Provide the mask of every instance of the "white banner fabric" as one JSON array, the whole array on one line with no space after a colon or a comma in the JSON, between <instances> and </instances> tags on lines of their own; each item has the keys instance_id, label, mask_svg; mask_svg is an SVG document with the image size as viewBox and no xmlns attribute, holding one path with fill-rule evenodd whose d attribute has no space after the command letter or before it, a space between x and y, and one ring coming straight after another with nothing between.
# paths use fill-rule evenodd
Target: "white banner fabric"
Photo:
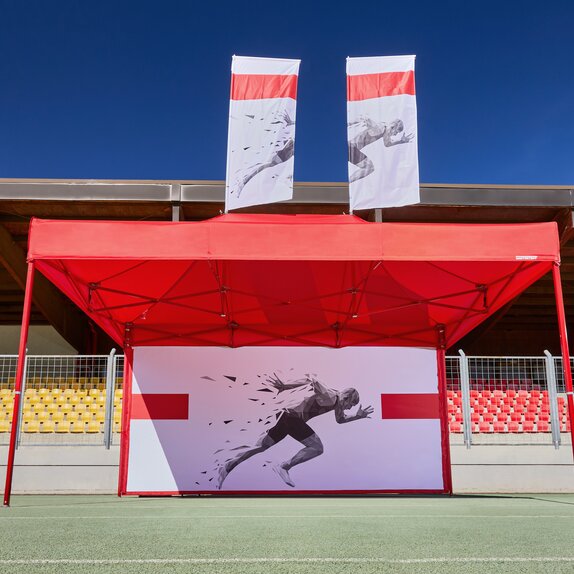
<instances>
[{"instance_id":1,"label":"white banner fabric","mask_svg":"<svg viewBox=\"0 0 574 574\"><path fill-rule=\"evenodd\" d=\"M300 60L256 58L233 56L227 159L226 192L226 210L292 199L293 189L294 151L297 83Z\"/></svg>"},{"instance_id":2,"label":"white banner fabric","mask_svg":"<svg viewBox=\"0 0 574 574\"><path fill-rule=\"evenodd\" d=\"M143 347L134 349L132 415L130 424L127 493L166 493L224 491L270 492L314 491L318 492L444 490L437 382L437 356L434 350L406 348L354 347L340 349L271 347L216 348L172 347ZM413 418L404 418L409 403Z\"/></svg>"},{"instance_id":3,"label":"white banner fabric","mask_svg":"<svg viewBox=\"0 0 574 574\"><path fill-rule=\"evenodd\" d=\"M347 109L350 206L352 211L366 209L404 206L420 202L417 144L417 117L414 74L415 56L395 56L391 57L347 58Z\"/></svg>"}]
</instances>

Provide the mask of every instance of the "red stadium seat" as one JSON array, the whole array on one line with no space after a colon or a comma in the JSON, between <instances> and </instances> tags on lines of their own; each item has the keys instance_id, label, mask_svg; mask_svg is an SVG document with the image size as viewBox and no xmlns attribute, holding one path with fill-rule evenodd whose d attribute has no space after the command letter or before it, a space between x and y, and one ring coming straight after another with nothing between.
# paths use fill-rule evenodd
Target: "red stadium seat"
<instances>
[{"instance_id":1,"label":"red stadium seat","mask_svg":"<svg viewBox=\"0 0 574 574\"><path fill-rule=\"evenodd\" d=\"M506 392L506 396L507 396L511 398L515 398L517 393L516 390L512 389L508 389Z\"/></svg>"},{"instance_id":2,"label":"red stadium seat","mask_svg":"<svg viewBox=\"0 0 574 574\"><path fill-rule=\"evenodd\" d=\"M528 392L524 390L519 390L517 393L517 397L521 398L525 398L525 400L528 396Z\"/></svg>"},{"instance_id":3,"label":"red stadium seat","mask_svg":"<svg viewBox=\"0 0 574 574\"><path fill-rule=\"evenodd\" d=\"M520 403L517 403L513 405L513 408L514 412L519 413L523 413L525 410L525 405Z\"/></svg>"},{"instance_id":4,"label":"red stadium seat","mask_svg":"<svg viewBox=\"0 0 574 574\"><path fill-rule=\"evenodd\" d=\"M508 423L508 431L512 433L516 433L520 432L520 425L516 422L512 422L512 421Z\"/></svg>"},{"instance_id":5,"label":"red stadium seat","mask_svg":"<svg viewBox=\"0 0 574 574\"><path fill-rule=\"evenodd\" d=\"M498 412L498 406L495 404L489 403L491 404L488 404L486 409L488 413L495 414Z\"/></svg>"},{"instance_id":6,"label":"red stadium seat","mask_svg":"<svg viewBox=\"0 0 574 574\"><path fill-rule=\"evenodd\" d=\"M500 407L500 411L503 413L509 413L511 412L511 408L510 405L502 404Z\"/></svg>"},{"instance_id":7,"label":"red stadium seat","mask_svg":"<svg viewBox=\"0 0 574 574\"><path fill-rule=\"evenodd\" d=\"M528 412L527 411L524 415L524 420L527 421L535 421L536 419L536 413Z\"/></svg>"},{"instance_id":8,"label":"red stadium seat","mask_svg":"<svg viewBox=\"0 0 574 574\"><path fill-rule=\"evenodd\" d=\"M478 423L480 419L480 414L475 412L472 412L471 415L471 422L474 423Z\"/></svg>"},{"instance_id":9,"label":"red stadium seat","mask_svg":"<svg viewBox=\"0 0 574 574\"><path fill-rule=\"evenodd\" d=\"M527 412L534 413L535 413L538 411L538 407L537 403L535 403L530 402L527 406Z\"/></svg>"},{"instance_id":10,"label":"red stadium seat","mask_svg":"<svg viewBox=\"0 0 574 574\"><path fill-rule=\"evenodd\" d=\"M490 413L484 413L482 416L484 422L491 424L494 420L494 414Z\"/></svg>"},{"instance_id":11,"label":"red stadium seat","mask_svg":"<svg viewBox=\"0 0 574 574\"><path fill-rule=\"evenodd\" d=\"M506 413L501 413L503 412L496 414L496 418L498 422L506 423L508 421L509 415Z\"/></svg>"},{"instance_id":12,"label":"red stadium seat","mask_svg":"<svg viewBox=\"0 0 574 574\"><path fill-rule=\"evenodd\" d=\"M479 394L478 390L473 389L471 390L470 391L470 398L473 399L477 398L479 395Z\"/></svg>"},{"instance_id":13,"label":"red stadium seat","mask_svg":"<svg viewBox=\"0 0 574 574\"><path fill-rule=\"evenodd\" d=\"M459 422L451 422L449 426L449 429L451 433L461 433L462 431L462 424Z\"/></svg>"},{"instance_id":14,"label":"red stadium seat","mask_svg":"<svg viewBox=\"0 0 574 574\"><path fill-rule=\"evenodd\" d=\"M547 421L538 421L537 426L537 432L550 432L550 426Z\"/></svg>"},{"instance_id":15,"label":"red stadium seat","mask_svg":"<svg viewBox=\"0 0 574 574\"><path fill-rule=\"evenodd\" d=\"M516 422L520 423L522 419L522 414L520 413L512 412L510 415L510 419L512 422Z\"/></svg>"},{"instance_id":16,"label":"red stadium seat","mask_svg":"<svg viewBox=\"0 0 574 574\"><path fill-rule=\"evenodd\" d=\"M531 433L534 432L534 423L531 421L526 421L522 424L522 428L523 432L527 433Z\"/></svg>"},{"instance_id":17,"label":"red stadium seat","mask_svg":"<svg viewBox=\"0 0 574 574\"><path fill-rule=\"evenodd\" d=\"M463 417L461 412L457 412L456 414L455 412L455 421L461 423L462 423Z\"/></svg>"},{"instance_id":18,"label":"red stadium seat","mask_svg":"<svg viewBox=\"0 0 574 574\"><path fill-rule=\"evenodd\" d=\"M485 422L480 422L479 425L479 433L488 433L492 432L490 423Z\"/></svg>"},{"instance_id":19,"label":"red stadium seat","mask_svg":"<svg viewBox=\"0 0 574 574\"><path fill-rule=\"evenodd\" d=\"M447 398L452 400L454 396L454 391L452 390L447 390Z\"/></svg>"},{"instance_id":20,"label":"red stadium seat","mask_svg":"<svg viewBox=\"0 0 574 574\"><path fill-rule=\"evenodd\" d=\"M536 389L533 389L530 394L531 399L532 398L536 398L536 399L540 398L541 394L541 391Z\"/></svg>"},{"instance_id":21,"label":"red stadium seat","mask_svg":"<svg viewBox=\"0 0 574 574\"><path fill-rule=\"evenodd\" d=\"M485 399L490 400L492 394L490 390L488 389L483 389L482 393L481 394Z\"/></svg>"},{"instance_id":22,"label":"red stadium seat","mask_svg":"<svg viewBox=\"0 0 574 574\"><path fill-rule=\"evenodd\" d=\"M538 421L544 421L548 422L550 418L550 413L546 411L543 411L538 414Z\"/></svg>"},{"instance_id":23,"label":"red stadium seat","mask_svg":"<svg viewBox=\"0 0 574 574\"><path fill-rule=\"evenodd\" d=\"M494 422L493 425L493 432L498 433L504 433L506 432L505 428L505 424L502 422Z\"/></svg>"},{"instance_id":24,"label":"red stadium seat","mask_svg":"<svg viewBox=\"0 0 574 574\"><path fill-rule=\"evenodd\" d=\"M502 398L504 395L503 391L499 389L497 389L492 392L492 396L496 399L502 399Z\"/></svg>"}]
</instances>

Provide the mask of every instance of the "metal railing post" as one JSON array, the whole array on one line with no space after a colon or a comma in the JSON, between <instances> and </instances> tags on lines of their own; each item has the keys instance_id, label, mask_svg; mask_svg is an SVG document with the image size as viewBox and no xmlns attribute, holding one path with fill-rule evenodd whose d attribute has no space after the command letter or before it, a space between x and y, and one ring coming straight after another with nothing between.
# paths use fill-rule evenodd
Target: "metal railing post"
<instances>
[{"instance_id":1,"label":"metal railing post","mask_svg":"<svg viewBox=\"0 0 574 574\"><path fill-rule=\"evenodd\" d=\"M24 362L23 376L22 383L21 400L19 404L19 408L17 424L16 431L16 439L15 448L16 450L20 447L23 421L23 408L25 400L25 395L27 383L28 364L29 358L28 353L28 349L26 349L26 356Z\"/></svg>"},{"instance_id":2,"label":"metal railing post","mask_svg":"<svg viewBox=\"0 0 574 574\"><path fill-rule=\"evenodd\" d=\"M115 356L116 350L115 348L111 350L107 361L106 382L106 396L105 411L104 434L104 444L106 449L110 449L112 440L113 408L114 404L115 382Z\"/></svg>"},{"instance_id":3,"label":"metal railing post","mask_svg":"<svg viewBox=\"0 0 574 574\"><path fill-rule=\"evenodd\" d=\"M462 403L463 427L463 431L464 443L469 450L472 444L472 429L471 418L470 395L470 381L468 365L468 359L463 351L459 349L459 365L461 385Z\"/></svg>"},{"instance_id":4,"label":"metal railing post","mask_svg":"<svg viewBox=\"0 0 574 574\"><path fill-rule=\"evenodd\" d=\"M555 365L554 358L548 350L544 351L545 356L546 374L548 394L550 410L552 441L556 449L558 449L561 443L560 424L557 400L557 389Z\"/></svg>"}]
</instances>

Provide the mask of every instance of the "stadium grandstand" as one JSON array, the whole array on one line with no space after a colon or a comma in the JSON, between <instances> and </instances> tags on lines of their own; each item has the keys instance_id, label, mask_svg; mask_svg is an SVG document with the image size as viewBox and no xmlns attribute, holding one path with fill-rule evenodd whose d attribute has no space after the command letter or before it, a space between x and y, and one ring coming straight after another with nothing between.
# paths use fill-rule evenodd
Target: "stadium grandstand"
<instances>
[{"instance_id":1,"label":"stadium grandstand","mask_svg":"<svg viewBox=\"0 0 574 574\"><path fill-rule=\"evenodd\" d=\"M551 274L542 278L447 351L448 421L452 445L508 444L551 445L569 444L570 422L567 411L552 279ZM110 338L39 273L34 288L24 396L19 427L19 446L72 445L115 447L120 442L123 357ZM22 312L26 274L26 251L30 218L78 220L199 221L219 215L224 208L224 183L211 181L144 181L10 180L0 180L0 394L0 445L8 442L12 415L17 339ZM568 324L574 311L574 228L572 191L570 187L439 185L421 185L421 205L355 213L367 221L498 224L507 223L556 222L560 235L564 299ZM348 186L336 183L296 183L293 200L249 209L250 213L311 214L341 214L348 211Z\"/></svg>"}]
</instances>

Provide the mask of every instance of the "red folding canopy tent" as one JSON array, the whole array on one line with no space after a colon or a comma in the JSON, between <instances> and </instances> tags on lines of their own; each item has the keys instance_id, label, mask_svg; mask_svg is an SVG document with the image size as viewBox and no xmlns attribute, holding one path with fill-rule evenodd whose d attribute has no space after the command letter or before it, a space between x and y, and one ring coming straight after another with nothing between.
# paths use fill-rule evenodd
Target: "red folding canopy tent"
<instances>
[{"instance_id":1,"label":"red folding canopy tent","mask_svg":"<svg viewBox=\"0 0 574 574\"><path fill-rule=\"evenodd\" d=\"M29 269L16 386L20 390L34 268L47 277L126 350L136 346L176 345L237 346L254 345L383 346L449 347L547 272L553 270L570 414L574 414L571 390L571 376L559 271L559 244L556 223L490 225L405 223L369 223L355 216L268 215L231 214L200 222L124 222L31 220L29 254ZM8 496L14 454L11 447L6 490ZM16 397L14 412L18 412L19 393Z\"/></svg>"}]
</instances>

